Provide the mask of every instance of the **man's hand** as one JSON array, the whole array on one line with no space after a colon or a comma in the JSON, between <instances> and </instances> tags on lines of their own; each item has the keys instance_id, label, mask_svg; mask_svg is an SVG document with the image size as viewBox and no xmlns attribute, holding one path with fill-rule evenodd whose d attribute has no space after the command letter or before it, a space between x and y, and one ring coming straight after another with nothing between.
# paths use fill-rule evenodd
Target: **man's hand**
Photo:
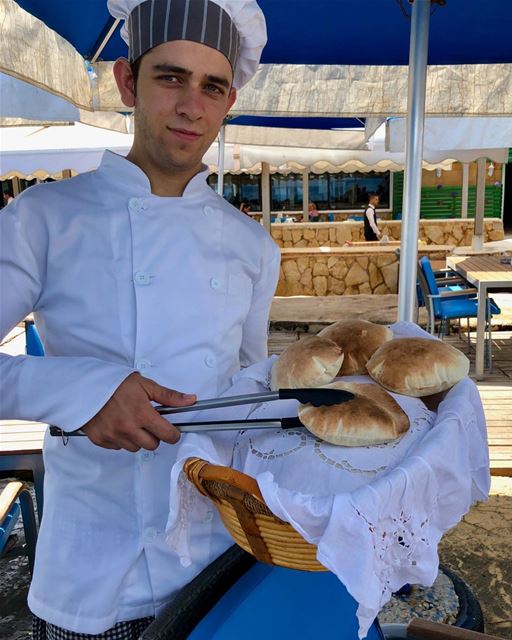
<instances>
[{"instance_id":1,"label":"man's hand","mask_svg":"<svg viewBox=\"0 0 512 640\"><path fill-rule=\"evenodd\" d=\"M142 448L155 451L161 441L173 444L179 440L180 432L154 409L150 401L170 406L187 406L195 403L197 396L168 389L137 373L133 373L124 380L101 410L81 428L91 441L98 446L111 449L125 449L134 453Z\"/></svg>"}]
</instances>

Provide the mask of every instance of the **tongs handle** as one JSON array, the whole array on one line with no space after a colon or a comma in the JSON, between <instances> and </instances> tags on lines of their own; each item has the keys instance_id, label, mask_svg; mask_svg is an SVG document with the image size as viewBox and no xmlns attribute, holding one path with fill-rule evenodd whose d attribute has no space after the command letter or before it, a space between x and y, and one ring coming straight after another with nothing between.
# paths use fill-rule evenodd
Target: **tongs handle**
<instances>
[{"instance_id":1,"label":"tongs handle","mask_svg":"<svg viewBox=\"0 0 512 640\"><path fill-rule=\"evenodd\" d=\"M321 406L330 406L348 401L354 399L354 394L341 389L327 388L318 387L318 388L279 389L279 399L296 399L302 404L311 404L316 407Z\"/></svg>"}]
</instances>

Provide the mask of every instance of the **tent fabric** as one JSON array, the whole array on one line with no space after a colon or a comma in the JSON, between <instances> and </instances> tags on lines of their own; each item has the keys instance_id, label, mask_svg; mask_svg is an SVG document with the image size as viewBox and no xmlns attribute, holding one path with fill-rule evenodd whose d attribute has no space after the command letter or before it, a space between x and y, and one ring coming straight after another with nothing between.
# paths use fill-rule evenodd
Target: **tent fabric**
<instances>
[{"instance_id":1,"label":"tent fabric","mask_svg":"<svg viewBox=\"0 0 512 640\"><path fill-rule=\"evenodd\" d=\"M512 147L512 118L501 117L487 118L478 117L470 118L426 118L424 132L424 148L429 149L455 149L462 150ZM402 118L389 118L386 127L386 149L393 152L405 151L406 135L406 120ZM487 156L483 151L480 157Z\"/></svg>"},{"instance_id":2,"label":"tent fabric","mask_svg":"<svg viewBox=\"0 0 512 640\"><path fill-rule=\"evenodd\" d=\"M227 124L225 130L225 140L230 143L248 145L256 145L286 147L304 147L309 150L316 149L367 149L364 129L357 131L351 130L343 131L278 128L258 126L244 126Z\"/></svg>"},{"instance_id":3,"label":"tent fabric","mask_svg":"<svg viewBox=\"0 0 512 640\"><path fill-rule=\"evenodd\" d=\"M291 51L278 60L276 51L267 59L273 63L261 65L254 79L240 91L231 115L261 115L310 117L405 116L407 112L407 66L370 66L338 64L345 59L332 58L329 64L310 64L316 57L305 58L306 43L302 35ZM87 64L81 54L87 54L84 43L77 37L77 43L82 47L80 54L70 43L37 18L23 10L15 0L0 0L3 18L0 22L0 71L64 98L80 109L114 112L127 110L121 101L112 73L113 59ZM506 42L499 43L504 53L491 64L462 64L430 66L427 75L427 115L512 115L512 53L508 56L508 35ZM107 17L105 0L89 0L86 12L70 11L70 4L62 1L24 0L20 4L44 17L62 33L69 34L69 26L75 19L74 32L82 31L96 18L102 26ZM483 46L471 45L475 63L488 58L487 51L497 37L495 33ZM339 32L334 44L322 38L322 47L315 42L315 51L336 49L345 54L348 49L345 39L340 47ZM268 13L269 33L273 32L274 5L287 4L288 0L284 3L266 2L261 7ZM299 37L290 22L283 33L275 37L280 43ZM375 47L377 57L385 63L393 37L383 48ZM332 23L318 9L318 4L308 1L310 14L313 3L324 27ZM341 3L330 0L322 0L326 10L335 11ZM478 5L487 20L492 11L473 0L464 5ZM295 10L288 13L303 25L305 17ZM363 60L364 47L357 46L358 61ZM292 64L275 64L294 56ZM385 2L386 12L375 11L384 18L390 11ZM101 30L99 26L91 27L93 34ZM353 19L363 12L354 10ZM278 47L269 40L269 47Z\"/></svg>"}]
</instances>

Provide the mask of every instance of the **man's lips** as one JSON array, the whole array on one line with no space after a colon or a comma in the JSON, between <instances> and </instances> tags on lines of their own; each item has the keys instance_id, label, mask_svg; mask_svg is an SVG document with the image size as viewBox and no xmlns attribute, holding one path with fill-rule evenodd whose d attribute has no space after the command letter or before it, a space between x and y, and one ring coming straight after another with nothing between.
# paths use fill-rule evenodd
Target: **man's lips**
<instances>
[{"instance_id":1,"label":"man's lips","mask_svg":"<svg viewBox=\"0 0 512 640\"><path fill-rule=\"evenodd\" d=\"M202 134L184 129L168 127L168 130L174 135L182 140L189 141L194 141L200 138Z\"/></svg>"}]
</instances>

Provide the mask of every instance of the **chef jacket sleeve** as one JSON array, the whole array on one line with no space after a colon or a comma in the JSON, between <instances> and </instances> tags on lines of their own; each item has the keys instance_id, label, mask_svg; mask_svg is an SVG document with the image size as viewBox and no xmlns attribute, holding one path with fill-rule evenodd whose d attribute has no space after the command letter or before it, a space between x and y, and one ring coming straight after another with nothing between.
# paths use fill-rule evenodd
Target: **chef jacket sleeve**
<instances>
[{"instance_id":1,"label":"chef jacket sleeve","mask_svg":"<svg viewBox=\"0 0 512 640\"><path fill-rule=\"evenodd\" d=\"M44 422L57 425L67 430L77 429L94 416L107 401L123 380L135 370L127 366L104 361L94 357L59 357L11 356L0 353L0 419L15 419ZM37 312L40 298L44 289L49 240L47 230L44 223L31 206L26 206L24 197L18 197L0 213L0 334L2 338L31 312Z\"/></svg>"},{"instance_id":2,"label":"chef jacket sleeve","mask_svg":"<svg viewBox=\"0 0 512 640\"><path fill-rule=\"evenodd\" d=\"M269 316L272 300L278 283L280 263L280 251L273 240L268 239L262 257L262 264L259 278L254 284L251 306L244 324L242 342L240 352L240 361L242 368L267 358L268 354L267 348Z\"/></svg>"}]
</instances>

